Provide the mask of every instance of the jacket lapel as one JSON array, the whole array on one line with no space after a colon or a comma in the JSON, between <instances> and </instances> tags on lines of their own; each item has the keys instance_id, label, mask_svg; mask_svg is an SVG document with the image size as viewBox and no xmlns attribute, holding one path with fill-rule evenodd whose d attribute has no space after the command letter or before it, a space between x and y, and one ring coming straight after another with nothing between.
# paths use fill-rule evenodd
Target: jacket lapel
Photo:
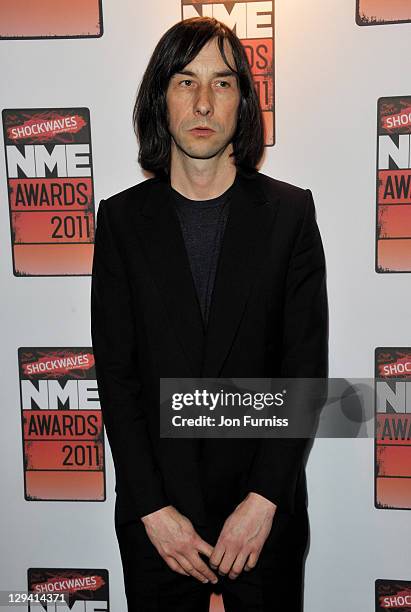
<instances>
[{"instance_id":1,"label":"jacket lapel","mask_svg":"<svg viewBox=\"0 0 411 612\"><path fill-rule=\"evenodd\" d=\"M238 170L236 183L232 193L229 213L221 247L210 310L204 349L204 359L201 376L206 377L219 377L225 361L233 342L243 314L256 272L262 263L267 239L271 233L277 209L278 198L271 198L271 207L260 185L261 179L258 174L249 176Z\"/></svg>"},{"instance_id":2,"label":"jacket lapel","mask_svg":"<svg viewBox=\"0 0 411 612\"><path fill-rule=\"evenodd\" d=\"M143 206L136 227L141 239L155 281L168 313L171 324L175 327L177 337L187 358L187 362L191 371L191 376L198 376L201 368L204 338L204 329L200 307L180 226L179 220L173 207L172 198L168 182L157 179L152 184L151 189Z\"/></svg>"},{"instance_id":3,"label":"jacket lapel","mask_svg":"<svg viewBox=\"0 0 411 612\"><path fill-rule=\"evenodd\" d=\"M270 198L271 207L261 186L258 173L250 175L238 169L231 197L229 213L220 252L209 315L207 329L204 328L200 307L178 218L174 209L168 180L158 179L154 180L136 224L156 283L160 292L177 336L186 355L192 377L218 377L233 341L244 311L255 273L263 257L265 241L270 234L276 214L279 196Z\"/></svg>"}]
</instances>

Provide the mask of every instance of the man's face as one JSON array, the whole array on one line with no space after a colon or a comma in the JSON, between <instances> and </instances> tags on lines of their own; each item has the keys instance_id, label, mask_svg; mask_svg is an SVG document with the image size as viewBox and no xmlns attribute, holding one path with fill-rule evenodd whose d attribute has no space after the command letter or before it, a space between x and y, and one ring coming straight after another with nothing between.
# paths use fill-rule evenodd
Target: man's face
<instances>
[{"instance_id":1,"label":"man's face","mask_svg":"<svg viewBox=\"0 0 411 612\"><path fill-rule=\"evenodd\" d=\"M237 115L240 99L240 92L235 73L231 71L225 63L218 48L217 40L215 37L205 45L194 59L180 72L173 75L170 80L166 94L168 113L168 126L174 142L180 151L190 157L200 159L208 159L223 151L231 141L236 129ZM225 51L228 62L232 66L236 66L230 46L225 40ZM192 130L198 127L208 127L208 131Z\"/></svg>"}]
</instances>

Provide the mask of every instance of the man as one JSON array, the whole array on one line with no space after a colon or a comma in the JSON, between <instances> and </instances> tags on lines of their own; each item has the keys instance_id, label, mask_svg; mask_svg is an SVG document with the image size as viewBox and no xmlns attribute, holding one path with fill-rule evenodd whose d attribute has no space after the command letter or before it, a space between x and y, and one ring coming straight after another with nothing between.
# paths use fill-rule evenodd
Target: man
<instances>
[{"instance_id":1,"label":"man","mask_svg":"<svg viewBox=\"0 0 411 612\"><path fill-rule=\"evenodd\" d=\"M155 176L99 203L91 294L92 337L101 407L116 471L115 525L121 553L129 612L208 610L210 591L222 592L226 612L282 610L302 611L302 576L308 534L304 461L307 439L168 439L159 436L159 377L326 377L328 360L327 303L324 255L311 191L269 177L255 170L264 150L262 116L244 49L230 28L212 18L194 18L177 23L164 34L153 53L139 89L133 116L140 147L139 163Z\"/></svg>"}]
</instances>

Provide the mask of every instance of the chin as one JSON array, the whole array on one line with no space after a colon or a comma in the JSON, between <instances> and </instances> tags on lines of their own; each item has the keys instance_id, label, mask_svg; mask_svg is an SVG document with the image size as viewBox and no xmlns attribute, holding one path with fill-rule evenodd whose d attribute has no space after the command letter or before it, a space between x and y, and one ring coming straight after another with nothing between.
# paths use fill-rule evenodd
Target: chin
<instances>
[{"instance_id":1,"label":"chin","mask_svg":"<svg viewBox=\"0 0 411 612\"><path fill-rule=\"evenodd\" d=\"M224 150L228 146L229 142L227 143L214 143L211 147L209 143L203 142L204 143L199 143L195 146L191 145L184 146L184 144L178 144L178 148L184 153L190 157L202 159L205 159L213 157Z\"/></svg>"}]
</instances>

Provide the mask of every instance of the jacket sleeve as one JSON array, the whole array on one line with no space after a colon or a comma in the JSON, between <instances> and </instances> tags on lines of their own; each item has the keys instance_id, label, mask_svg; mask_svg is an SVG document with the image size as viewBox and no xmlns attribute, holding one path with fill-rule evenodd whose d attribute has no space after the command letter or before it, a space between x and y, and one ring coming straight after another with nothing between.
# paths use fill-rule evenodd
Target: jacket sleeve
<instances>
[{"instance_id":1,"label":"jacket sleeve","mask_svg":"<svg viewBox=\"0 0 411 612\"><path fill-rule=\"evenodd\" d=\"M117 483L121 481L135 509L136 518L144 516L169 504L163 489L162 479L154 460L146 422L146 418L139 403L141 384L138 377L138 370L135 327L129 286L124 266L117 248L109 219L109 209L103 199L98 208L92 273L91 296L91 332L95 363L97 383L103 420L112 453Z\"/></svg>"},{"instance_id":2,"label":"jacket sleeve","mask_svg":"<svg viewBox=\"0 0 411 612\"><path fill-rule=\"evenodd\" d=\"M311 191L307 188L305 211L303 221L293 249L287 273L283 318L283 339L280 378L313 378L324 379L328 377L328 306L325 259L320 233L317 225L314 202ZM247 490L259 493L277 505L282 511L294 513L296 485L303 465L304 456L310 438L263 438L252 466L247 483Z\"/></svg>"}]
</instances>

